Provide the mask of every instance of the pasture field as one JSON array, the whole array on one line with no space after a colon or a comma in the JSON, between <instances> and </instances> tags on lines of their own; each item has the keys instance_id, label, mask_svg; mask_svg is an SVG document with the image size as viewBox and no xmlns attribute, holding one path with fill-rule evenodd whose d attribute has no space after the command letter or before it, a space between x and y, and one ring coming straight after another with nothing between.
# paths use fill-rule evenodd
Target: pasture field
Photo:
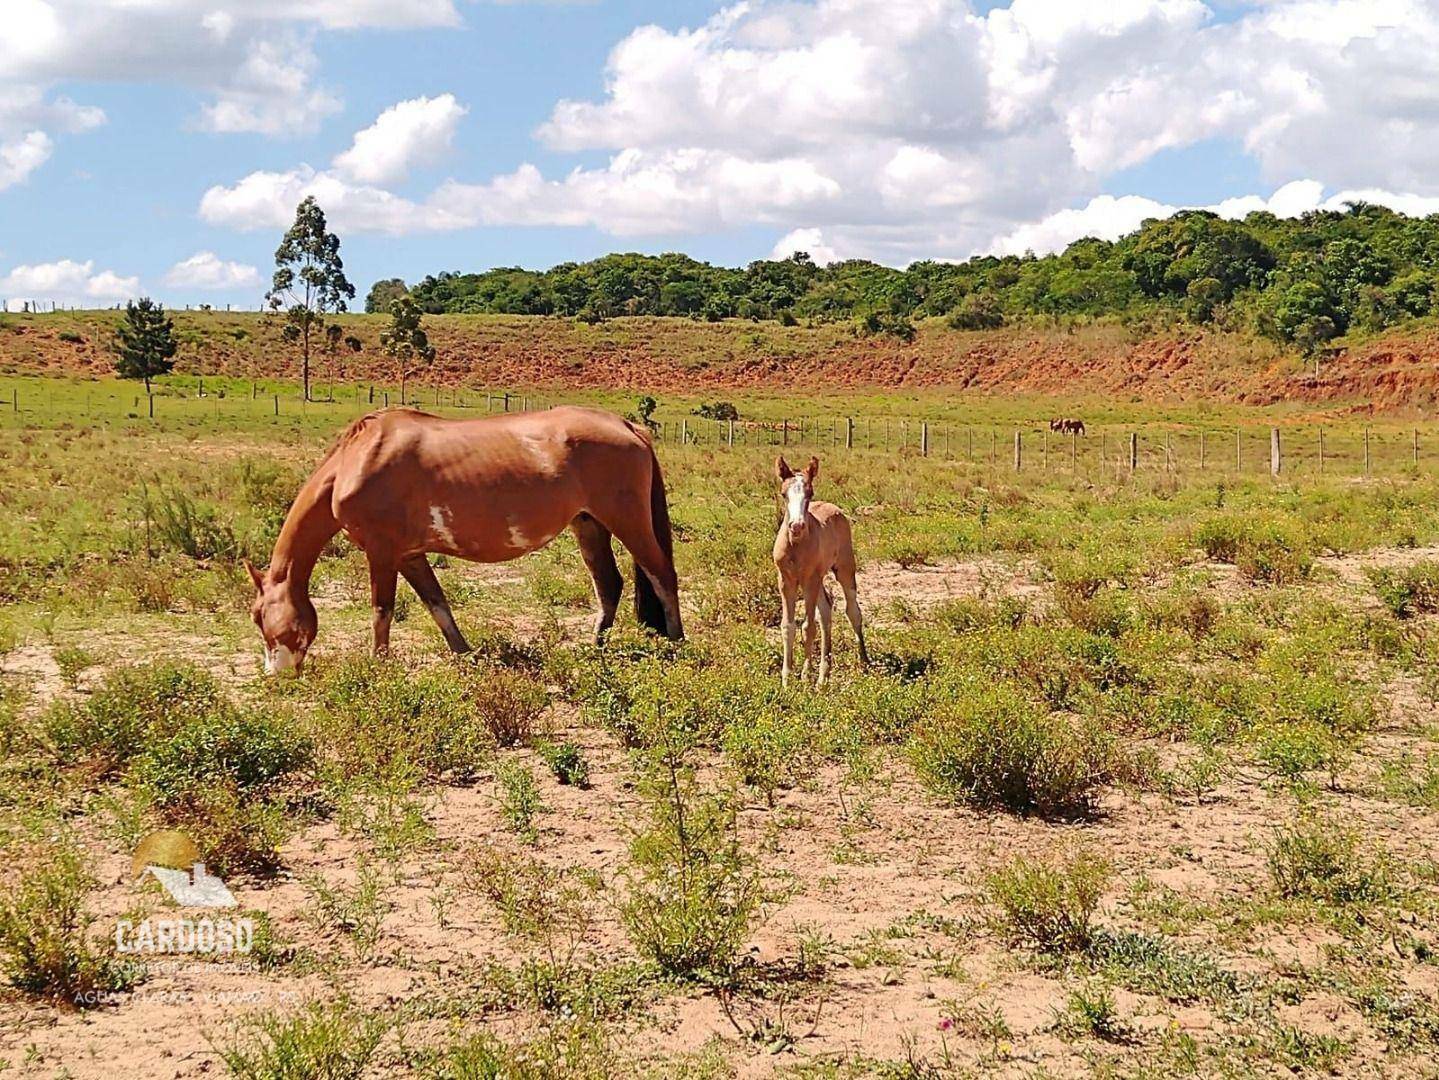
<instances>
[{"instance_id":1,"label":"pasture field","mask_svg":"<svg viewBox=\"0 0 1439 1080\"><path fill-rule=\"evenodd\" d=\"M437 569L475 655L452 659L422 606L402 590L390 660L366 657L369 615L364 558L339 542L320 561L313 584L321 629L302 678L263 679L241 556L263 562L297 487L356 408L354 386L320 406L247 383L173 378L150 403L111 381L0 379L0 497L0 1072L19 1076L502 1077L1432 1076L1439 1040L1439 434L1406 422L1230 407L874 394L730 395L747 422L732 447L718 426L683 444L673 433L707 394L661 400L662 444L688 639L677 645L639 635L627 610L603 650L588 644L593 596L570 537L516 563ZM774 568L776 422L799 416L934 419L928 456L910 439L845 448L831 421L795 434L790 460L821 457L817 493L853 519L872 665L861 671L847 623L837 617L832 685L781 690ZM255 927L250 951L218 958L117 952L116 929L177 914L155 882L131 876L135 844L162 826L188 833ZM1093 423L1081 457L1036 458L1037 419L1073 413ZM957 451L963 429L995 431L996 457ZM1292 467L1267 475L1270 423L1280 426ZM1129 471L1119 449L1131 429L1145 438L1141 468ZM541 393L632 410L635 395ZM1232 468L1237 429L1252 437L1253 468ZM1322 424L1332 468L1303 453ZM440 411L481 413L483 387ZM1194 453L1200 429L1217 441L1203 471ZM1025 467L1013 470L1009 438L1024 430ZM1358 463L1369 424L1371 475Z\"/></svg>"}]
</instances>

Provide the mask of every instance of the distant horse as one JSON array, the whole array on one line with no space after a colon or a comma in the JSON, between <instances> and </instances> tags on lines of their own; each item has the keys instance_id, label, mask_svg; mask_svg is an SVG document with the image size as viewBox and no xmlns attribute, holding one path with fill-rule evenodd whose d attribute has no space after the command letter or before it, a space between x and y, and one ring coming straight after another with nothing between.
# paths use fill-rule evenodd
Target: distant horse
<instances>
[{"instance_id":1,"label":"distant horse","mask_svg":"<svg viewBox=\"0 0 1439 1080\"><path fill-rule=\"evenodd\" d=\"M781 456L775 463L785 510L773 548L783 606L784 635L782 681L788 687L797 627L797 604L802 594L805 608L805 657L803 677L807 680L815 642L815 617L818 610L821 641L817 685L824 685L830 668L832 602L825 586L825 576L832 571L845 594L847 616L857 635L861 662L869 664L864 637L862 615L857 596L856 567L850 523L838 507L828 503L811 501L820 463L813 456L804 471L796 473Z\"/></svg>"},{"instance_id":2,"label":"distant horse","mask_svg":"<svg viewBox=\"0 0 1439 1080\"><path fill-rule=\"evenodd\" d=\"M1082 436L1086 434L1084 422L1076 418L1059 418L1050 420L1049 428L1051 432L1076 434Z\"/></svg>"},{"instance_id":3,"label":"distant horse","mask_svg":"<svg viewBox=\"0 0 1439 1080\"><path fill-rule=\"evenodd\" d=\"M317 617L309 596L310 574L323 548L341 529L366 554L369 566L374 652L387 653L398 575L405 577L435 619L452 652L469 651L425 554L432 552L483 563L508 561L545 546L566 527L572 529L593 580L599 611L594 631L597 644L614 620L623 585L611 544L612 535L632 553L635 563L635 610L639 622L675 640L683 637L665 487L648 432L607 411L563 406L551 410L454 421L406 408L374 412L352 423L301 489L284 523L266 571L245 563L257 591L251 613L264 641L266 673L300 667L317 631Z\"/></svg>"}]
</instances>

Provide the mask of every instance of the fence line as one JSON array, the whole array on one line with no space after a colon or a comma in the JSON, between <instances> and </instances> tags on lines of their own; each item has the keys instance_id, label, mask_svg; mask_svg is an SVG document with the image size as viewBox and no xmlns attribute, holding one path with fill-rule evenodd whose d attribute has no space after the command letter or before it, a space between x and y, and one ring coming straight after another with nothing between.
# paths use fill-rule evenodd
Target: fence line
<instances>
[{"instance_id":1,"label":"fence line","mask_svg":"<svg viewBox=\"0 0 1439 1080\"><path fill-rule=\"evenodd\" d=\"M694 414L667 417L651 422L657 443L729 450L757 448L879 452L984 465L994 471L1050 473L1109 479L1135 473L1267 474L1275 477L1413 475L1427 469L1439 471L1439 452L1427 453L1439 428L1424 426L1233 425L1165 423L1091 425L1088 434L1060 433L1057 453L1046 421L1023 424L970 423L948 418L836 415L753 419L709 418ZM193 394L85 390L82 405L73 393L58 410L90 422L192 419L342 422L375 408L399 403L390 389L363 384L330 387L321 398L306 401L251 384L248 394L224 387L207 394L200 379ZM471 415L549 408L557 401L515 392L468 388L427 388L406 396L407 404ZM32 383L0 389L0 424L24 424L26 416L55 416L55 388ZM1233 438L1233 457L1227 462L1210 452L1214 438ZM1013 447L1003 464L998 452L1001 436Z\"/></svg>"}]
</instances>

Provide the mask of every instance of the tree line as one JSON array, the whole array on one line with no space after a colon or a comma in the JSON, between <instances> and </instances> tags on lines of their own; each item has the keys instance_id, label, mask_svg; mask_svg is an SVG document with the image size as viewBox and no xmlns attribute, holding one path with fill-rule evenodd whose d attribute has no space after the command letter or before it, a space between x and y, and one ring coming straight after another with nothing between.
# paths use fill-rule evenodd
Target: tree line
<instances>
[{"instance_id":1,"label":"tree line","mask_svg":"<svg viewBox=\"0 0 1439 1080\"><path fill-rule=\"evenodd\" d=\"M940 317L957 329L988 329L1026 320L1115 318L1134 323L1174 321L1256 332L1311 352L1350 330L1379 330L1434 311L1439 277L1439 215L1417 219L1374 204L1351 203L1342 211L1315 211L1290 219L1259 211L1234 221L1197 209L1153 220L1114 242L1086 237L1053 255L979 256L961 262L917 261L903 271L860 259L819 266L803 251L783 260L759 260L741 269L717 266L682 255L613 254L585 263L565 262L542 272L509 266L478 273L439 272L411 286L396 277L375 283L367 298L366 310L385 312L396 297L410 296L423 313L485 313L568 316L592 323L630 314L717 320L736 318L797 323L852 321L859 332L912 336L917 319Z\"/></svg>"}]
</instances>

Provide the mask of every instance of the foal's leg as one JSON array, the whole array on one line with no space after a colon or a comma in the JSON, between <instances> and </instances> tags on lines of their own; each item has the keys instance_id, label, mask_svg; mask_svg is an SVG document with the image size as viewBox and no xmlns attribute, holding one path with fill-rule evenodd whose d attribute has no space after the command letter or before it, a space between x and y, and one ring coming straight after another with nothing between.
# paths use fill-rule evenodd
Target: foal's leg
<instances>
[{"instance_id":1,"label":"foal's leg","mask_svg":"<svg viewBox=\"0 0 1439 1080\"><path fill-rule=\"evenodd\" d=\"M817 686L823 686L827 679L831 665L831 645L832 641L831 628L833 605L827 590L821 581L818 607L820 639L820 653Z\"/></svg>"},{"instance_id":2,"label":"foal's leg","mask_svg":"<svg viewBox=\"0 0 1439 1080\"><path fill-rule=\"evenodd\" d=\"M804 681L808 683L812 658L815 651L817 631L816 612L823 585L810 582L804 588L805 621L804 646L805 657L802 674Z\"/></svg>"},{"instance_id":3,"label":"foal's leg","mask_svg":"<svg viewBox=\"0 0 1439 1080\"><path fill-rule=\"evenodd\" d=\"M385 557L369 554L370 583L373 615L372 628L374 656L387 656L389 649L389 638L397 586L397 571L395 562Z\"/></svg>"},{"instance_id":4,"label":"foal's leg","mask_svg":"<svg viewBox=\"0 0 1439 1080\"><path fill-rule=\"evenodd\" d=\"M837 562L834 571L845 597L845 613L857 636L860 660L863 665L869 665L863 629L863 618L857 595L856 569L852 552L846 552Z\"/></svg>"},{"instance_id":5,"label":"foal's leg","mask_svg":"<svg viewBox=\"0 0 1439 1080\"><path fill-rule=\"evenodd\" d=\"M797 606L799 589L797 584L786 580L782 572L779 576L779 586L782 603L783 648L782 671L782 685L788 688L793 662L793 657L797 625Z\"/></svg>"},{"instance_id":6,"label":"foal's leg","mask_svg":"<svg viewBox=\"0 0 1439 1080\"><path fill-rule=\"evenodd\" d=\"M470 652L470 647L459 629L436 576L424 553L411 557L400 564L399 570L428 609L442 633L450 650L458 654Z\"/></svg>"},{"instance_id":7,"label":"foal's leg","mask_svg":"<svg viewBox=\"0 0 1439 1080\"><path fill-rule=\"evenodd\" d=\"M589 515L581 513L570 524L586 565L591 575L599 610L594 627L594 640L596 645L602 644L606 633L614 621L623 586L623 579L616 563L611 541L611 532Z\"/></svg>"}]
</instances>

